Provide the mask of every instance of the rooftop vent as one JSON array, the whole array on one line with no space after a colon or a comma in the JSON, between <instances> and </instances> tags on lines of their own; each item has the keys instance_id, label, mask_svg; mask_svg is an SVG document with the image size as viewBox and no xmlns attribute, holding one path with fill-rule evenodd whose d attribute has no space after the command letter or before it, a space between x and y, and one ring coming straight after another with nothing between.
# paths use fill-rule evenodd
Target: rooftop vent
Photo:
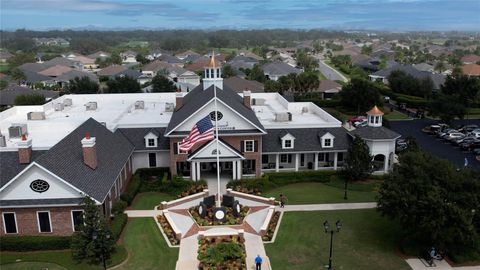
<instances>
[{"instance_id":1,"label":"rooftop vent","mask_svg":"<svg viewBox=\"0 0 480 270\"><path fill-rule=\"evenodd\" d=\"M256 105L260 106L265 105L265 99L261 98L253 98L252 103L252 105Z\"/></svg>"},{"instance_id":2,"label":"rooftop vent","mask_svg":"<svg viewBox=\"0 0 480 270\"><path fill-rule=\"evenodd\" d=\"M6 147L6 140L5 136L2 136L4 135L0 133L0 147Z\"/></svg>"},{"instance_id":3,"label":"rooftop vent","mask_svg":"<svg viewBox=\"0 0 480 270\"><path fill-rule=\"evenodd\" d=\"M66 106L72 106L73 102L72 104L72 99L70 98L66 98L65 100L64 98L63 104Z\"/></svg>"},{"instance_id":4,"label":"rooftop vent","mask_svg":"<svg viewBox=\"0 0 480 270\"><path fill-rule=\"evenodd\" d=\"M165 111L168 112L173 112L175 108L175 104L173 103L166 103L165 106Z\"/></svg>"},{"instance_id":5,"label":"rooftop vent","mask_svg":"<svg viewBox=\"0 0 480 270\"><path fill-rule=\"evenodd\" d=\"M278 122L285 122L292 121L292 113L288 112L280 112L275 114L275 121Z\"/></svg>"},{"instance_id":6,"label":"rooftop vent","mask_svg":"<svg viewBox=\"0 0 480 270\"><path fill-rule=\"evenodd\" d=\"M86 110L88 111L92 111L96 110L98 106L97 107L97 102L88 102L84 105L86 106Z\"/></svg>"},{"instance_id":7,"label":"rooftop vent","mask_svg":"<svg viewBox=\"0 0 480 270\"><path fill-rule=\"evenodd\" d=\"M11 138L20 138L23 136L21 135L25 135L28 133L27 130L27 125L25 124L12 124L8 129L10 139Z\"/></svg>"},{"instance_id":8,"label":"rooftop vent","mask_svg":"<svg viewBox=\"0 0 480 270\"><path fill-rule=\"evenodd\" d=\"M136 101L134 107L135 105L135 109L144 109L145 107L144 101L142 100L138 100L140 101Z\"/></svg>"},{"instance_id":9,"label":"rooftop vent","mask_svg":"<svg viewBox=\"0 0 480 270\"><path fill-rule=\"evenodd\" d=\"M309 109L308 111L308 107L302 107L302 115L304 113L308 113Z\"/></svg>"},{"instance_id":10,"label":"rooftop vent","mask_svg":"<svg viewBox=\"0 0 480 270\"><path fill-rule=\"evenodd\" d=\"M55 103L54 106L54 110L57 111L62 111L64 110L65 102L63 103Z\"/></svg>"},{"instance_id":11,"label":"rooftop vent","mask_svg":"<svg viewBox=\"0 0 480 270\"><path fill-rule=\"evenodd\" d=\"M43 112L31 112L27 113L27 119L30 120L45 120L46 118L45 113Z\"/></svg>"}]
</instances>

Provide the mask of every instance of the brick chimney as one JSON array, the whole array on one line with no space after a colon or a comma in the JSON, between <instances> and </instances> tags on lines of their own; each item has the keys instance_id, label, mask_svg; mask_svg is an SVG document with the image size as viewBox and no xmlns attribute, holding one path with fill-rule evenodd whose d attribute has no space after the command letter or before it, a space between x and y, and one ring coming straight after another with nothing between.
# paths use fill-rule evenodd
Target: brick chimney
<instances>
[{"instance_id":1,"label":"brick chimney","mask_svg":"<svg viewBox=\"0 0 480 270\"><path fill-rule=\"evenodd\" d=\"M179 88L176 93L176 94L175 111L179 110L183 105L183 94L180 90Z\"/></svg>"},{"instance_id":2,"label":"brick chimney","mask_svg":"<svg viewBox=\"0 0 480 270\"><path fill-rule=\"evenodd\" d=\"M246 90L244 91L243 92L243 103L247 108L251 108L251 91Z\"/></svg>"},{"instance_id":3,"label":"brick chimney","mask_svg":"<svg viewBox=\"0 0 480 270\"><path fill-rule=\"evenodd\" d=\"M21 139L22 140L17 143L18 149L19 159L19 163L23 164L27 164L31 162L32 150L32 140L27 138L25 134L23 134Z\"/></svg>"},{"instance_id":4,"label":"brick chimney","mask_svg":"<svg viewBox=\"0 0 480 270\"><path fill-rule=\"evenodd\" d=\"M81 140L83 152L83 156L85 165L86 165L92 169L96 169L97 165L97 161L96 148L95 144L96 140L95 137L91 137L90 133L88 132L87 132L85 137Z\"/></svg>"}]
</instances>

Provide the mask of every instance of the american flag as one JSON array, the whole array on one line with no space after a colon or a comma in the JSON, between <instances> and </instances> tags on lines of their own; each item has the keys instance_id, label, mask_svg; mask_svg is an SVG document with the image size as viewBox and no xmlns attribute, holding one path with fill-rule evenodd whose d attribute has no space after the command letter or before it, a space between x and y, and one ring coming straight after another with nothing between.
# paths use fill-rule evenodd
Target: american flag
<instances>
[{"instance_id":1,"label":"american flag","mask_svg":"<svg viewBox=\"0 0 480 270\"><path fill-rule=\"evenodd\" d=\"M195 144L206 141L212 140L214 137L214 128L211 120L209 114L207 116L198 121L193 127L190 132L189 136L183 139L181 143L179 143L179 149L182 151L189 151Z\"/></svg>"}]
</instances>

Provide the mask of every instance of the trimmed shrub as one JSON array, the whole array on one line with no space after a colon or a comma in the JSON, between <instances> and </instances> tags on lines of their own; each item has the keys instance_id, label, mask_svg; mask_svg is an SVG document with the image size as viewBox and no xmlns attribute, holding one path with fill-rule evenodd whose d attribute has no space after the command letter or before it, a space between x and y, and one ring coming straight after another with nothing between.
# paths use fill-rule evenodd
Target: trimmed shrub
<instances>
[{"instance_id":1,"label":"trimmed shrub","mask_svg":"<svg viewBox=\"0 0 480 270\"><path fill-rule=\"evenodd\" d=\"M48 250L57 250L70 249L71 240L71 236L5 236L0 238L0 251L14 251L23 252L27 251Z\"/></svg>"},{"instance_id":2,"label":"trimmed shrub","mask_svg":"<svg viewBox=\"0 0 480 270\"><path fill-rule=\"evenodd\" d=\"M127 202L122 200L117 200L119 201L114 202L112 208L112 213L116 216L124 212L125 209L127 208L128 204Z\"/></svg>"},{"instance_id":3,"label":"trimmed shrub","mask_svg":"<svg viewBox=\"0 0 480 270\"><path fill-rule=\"evenodd\" d=\"M127 224L128 218L127 214L123 213L120 213L113 218L110 224L110 229L113 237L118 240L126 224Z\"/></svg>"},{"instance_id":4,"label":"trimmed shrub","mask_svg":"<svg viewBox=\"0 0 480 270\"><path fill-rule=\"evenodd\" d=\"M125 201L129 205L130 205L138 192L140 188L141 182L140 177L136 174L134 174L132 178L127 187L126 191L120 196L121 200Z\"/></svg>"},{"instance_id":5,"label":"trimmed shrub","mask_svg":"<svg viewBox=\"0 0 480 270\"><path fill-rule=\"evenodd\" d=\"M159 167L157 168L142 168L137 170L135 174L139 176L142 180L148 180L148 178L153 177L163 176L166 172L168 175L168 179L172 178L171 177L170 171L169 167Z\"/></svg>"}]
</instances>

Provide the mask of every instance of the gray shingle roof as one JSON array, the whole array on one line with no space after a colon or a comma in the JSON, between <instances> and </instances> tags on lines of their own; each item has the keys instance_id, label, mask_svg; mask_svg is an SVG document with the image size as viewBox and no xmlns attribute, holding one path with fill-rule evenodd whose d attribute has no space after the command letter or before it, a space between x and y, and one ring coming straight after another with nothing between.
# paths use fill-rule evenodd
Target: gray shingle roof
<instances>
[{"instance_id":1,"label":"gray shingle roof","mask_svg":"<svg viewBox=\"0 0 480 270\"><path fill-rule=\"evenodd\" d=\"M291 73L295 73L297 74L302 72L302 70L296 68L291 66L290 65L283 62L276 61L276 62L265 64L262 68L266 74L281 76L287 75Z\"/></svg>"},{"instance_id":2,"label":"gray shingle roof","mask_svg":"<svg viewBox=\"0 0 480 270\"><path fill-rule=\"evenodd\" d=\"M165 128L120 128L119 130L135 147L135 151L142 150L170 150L169 138L164 137ZM158 136L157 147L146 147L144 137L151 132L157 136Z\"/></svg>"},{"instance_id":3,"label":"gray shingle roof","mask_svg":"<svg viewBox=\"0 0 480 270\"><path fill-rule=\"evenodd\" d=\"M262 137L262 150L264 153L273 152L288 152L311 151L346 151L349 147L349 139L347 131L344 128L341 127L337 128L309 128L287 129L268 129L267 134ZM294 149L282 149L281 138L288 133L295 137L294 145ZM335 137L333 147L326 148L322 148L320 137L328 132Z\"/></svg>"},{"instance_id":4,"label":"gray shingle roof","mask_svg":"<svg viewBox=\"0 0 480 270\"><path fill-rule=\"evenodd\" d=\"M418 79L430 78L433 81L435 89L440 89L440 86L444 83L446 76L442 74L434 74L430 72L424 71L420 71L411 65L403 65L399 64L393 66L386 69L383 69L372 74L372 75L379 76L387 78L393 71L403 71L403 72L412 76Z\"/></svg>"},{"instance_id":5,"label":"gray shingle roof","mask_svg":"<svg viewBox=\"0 0 480 270\"><path fill-rule=\"evenodd\" d=\"M122 133L118 131L113 133L100 123L90 118L64 138L36 160L37 163L98 201L103 202L114 182L133 151L134 147ZM93 170L84 164L81 141L89 131L91 136L96 138L97 164L97 168Z\"/></svg>"},{"instance_id":6,"label":"gray shingle roof","mask_svg":"<svg viewBox=\"0 0 480 270\"><path fill-rule=\"evenodd\" d=\"M383 127L373 127L368 126L364 127L359 127L354 130L349 132L349 133L352 137L356 135L358 135L362 138L366 140L392 140L397 138L401 136L401 135L393 131L382 126Z\"/></svg>"},{"instance_id":7,"label":"gray shingle roof","mask_svg":"<svg viewBox=\"0 0 480 270\"><path fill-rule=\"evenodd\" d=\"M20 95L25 95L38 94L42 95L47 99L54 98L58 97L59 93L57 91L43 90L34 90L30 88L25 87L16 85L12 85L7 88L1 91L0 92L0 105L14 105L15 98Z\"/></svg>"},{"instance_id":8,"label":"gray shingle roof","mask_svg":"<svg viewBox=\"0 0 480 270\"><path fill-rule=\"evenodd\" d=\"M7 151L9 152L2 151L0 154L0 187L2 187L30 164L20 164L18 157L18 151ZM34 150L32 152L31 161L35 161L39 157L47 151L40 151Z\"/></svg>"},{"instance_id":9,"label":"gray shingle roof","mask_svg":"<svg viewBox=\"0 0 480 270\"><path fill-rule=\"evenodd\" d=\"M167 133L173 130L173 129L187 118L195 113L201 107L214 98L214 85L211 86L205 90L203 90L203 84L201 84L188 93L183 99L183 106L178 110L174 112L165 132ZM234 91L224 85L223 90L217 89L217 98L224 102L234 110L258 127L263 131L265 130L253 111L245 106L243 103L243 99Z\"/></svg>"},{"instance_id":10,"label":"gray shingle roof","mask_svg":"<svg viewBox=\"0 0 480 270\"><path fill-rule=\"evenodd\" d=\"M76 78L76 77L80 78L85 77L91 78L89 79L93 81L98 81L97 75L90 73L77 70L72 70L70 71L65 73L57 77L56 80L60 82L67 82Z\"/></svg>"},{"instance_id":11,"label":"gray shingle roof","mask_svg":"<svg viewBox=\"0 0 480 270\"><path fill-rule=\"evenodd\" d=\"M48 81L52 81L54 80L50 77L40 74L39 73L27 70L23 71L23 72L26 78L26 81L29 83L44 82Z\"/></svg>"}]
</instances>

